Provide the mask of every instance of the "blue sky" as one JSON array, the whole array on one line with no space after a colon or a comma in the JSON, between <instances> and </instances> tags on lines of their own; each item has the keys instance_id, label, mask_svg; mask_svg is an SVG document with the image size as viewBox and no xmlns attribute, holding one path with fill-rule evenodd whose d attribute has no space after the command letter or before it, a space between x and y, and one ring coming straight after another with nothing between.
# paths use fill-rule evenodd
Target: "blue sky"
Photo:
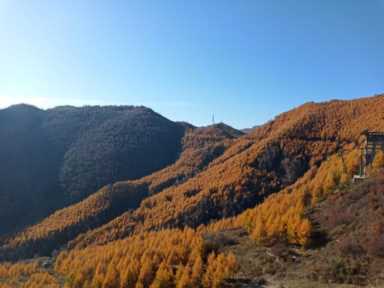
<instances>
[{"instance_id":1,"label":"blue sky","mask_svg":"<svg viewBox=\"0 0 384 288\"><path fill-rule=\"evenodd\" d=\"M173 0L120 0L0 0L0 107L22 102L46 108L63 104L80 105L112 104L145 105L173 120L185 120L197 125L210 124L213 112L217 121L223 121L238 128L248 127L265 122L279 113L308 101L323 101L336 98L347 99L384 92L384 24L383 20L384 0L312 0L199 0L191 1Z\"/></svg>"}]
</instances>

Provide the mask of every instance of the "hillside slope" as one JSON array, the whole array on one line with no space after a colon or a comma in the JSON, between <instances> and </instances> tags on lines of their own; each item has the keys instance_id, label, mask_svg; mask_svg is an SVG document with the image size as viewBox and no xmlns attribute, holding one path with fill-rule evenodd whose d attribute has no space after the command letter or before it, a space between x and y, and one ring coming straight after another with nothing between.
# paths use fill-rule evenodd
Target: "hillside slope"
<instances>
[{"instance_id":1,"label":"hillside slope","mask_svg":"<svg viewBox=\"0 0 384 288\"><path fill-rule=\"evenodd\" d=\"M384 257L383 253L384 245L384 180L383 170L379 173L361 183L343 185L331 190L325 199L307 211L307 215L325 238L321 244L305 249L300 249L295 245L290 245L285 242L279 242L272 245L257 245L251 235L243 229L226 229L213 234L220 243L220 251L226 253L233 252L238 261L239 269L233 277L232 283L245 284L243 288L261 283L263 287L272 287L282 285L287 288L314 287L384 287ZM228 246L224 243L233 243ZM343 286L348 284L352 286Z\"/></svg>"},{"instance_id":2,"label":"hillside slope","mask_svg":"<svg viewBox=\"0 0 384 288\"><path fill-rule=\"evenodd\" d=\"M153 195L171 186L179 185L200 172L211 162L222 154L236 138L242 136L241 132L223 124L219 124L201 128L189 128L182 140L182 152L178 160L173 164L167 167L141 179L115 183L104 187L81 202L60 210L56 212L41 222L22 231L16 236L3 241L3 245L0 249L0 259L10 259L22 257L30 257L36 254L49 255L52 251L81 233L101 225L118 216L124 212L138 207L142 199L148 196ZM18 248L13 253L13 247Z\"/></svg>"},{"instance_id":3,"label":"hillside slope","mask_svg":"<svg viewBox=\"0 0 384 288\"><path fill-rule=\"evenodd\" d=\"M258 128L254 132L239 139L220 157L213 161L206 170L178 186L169 188L154 196L145 199L137 210L123 215L103 226L80 236L70 243L70 247L85 247L91 244L100 244L122 238L135 233L173 227L195 227L213 220L233 216L263 201L265 197L292 184L306 172L317 166L328 157L347 145L356 143L364 129L377 130L384 130L384 96L378 96L350 101L335 101L317 104L309 103L279 116L274 120Z\"/></svg>"},{"instance_id":4,"label":"hillside slope","mask_svg":"<svg viewBox=\"0 0 384 288\"><path fill-rule=\"evenodd\" d=\"M384 177L381 171L378 175L358 184L349 183L337 186L328 191L326 197L306 213L326 236L326 242L306 249L301 249L284 241L265 246L253 240L247 230L233 223L244 218L242 214L233 221L226 221L200 228L196 231L191 229L177 229L138 234L119 241L113 241L105 245L93 246L78 250L64 251L54 260L45 258L13 265L9 263L0 265L0 283L20 285L24 283L39 285L43 283L52 287L60 287L65 282L68 287L135 287L139 284L148 287L261 287L269 288L282 286L289 288L311 287L316 288L335 287L333 288L360 287L368 284L372 287L381 287L384 283L383 264L384 233L383 224L384 199L383 197ZM323 162L313 179L321 180L323 172L330 175L329 168L335 165L334 159ZM267 197L265 204L274 203L276 197ZM292 194L297 194L299 190L292 186ZM256 207L250 211L260 209Z\"/></svg>"},{"instance_id":5,"label":"hillside slope","mask_svg":"<svg viewBox=\"0 0 384 288\"><path fill-rule=\"evenodd\" d=\"M61 107L44 111L28 105L17 105L0 111L0 136L1 140L0 159L2 164L0 168L0 235L33 222L53 211L84 198L104 185L121 180L134 179L147 175L172 163L176 160L181 150L181 140L185 131L185 125L175 123L144 107L123 106L119 107Z\"/></svg>"}]
</instances>

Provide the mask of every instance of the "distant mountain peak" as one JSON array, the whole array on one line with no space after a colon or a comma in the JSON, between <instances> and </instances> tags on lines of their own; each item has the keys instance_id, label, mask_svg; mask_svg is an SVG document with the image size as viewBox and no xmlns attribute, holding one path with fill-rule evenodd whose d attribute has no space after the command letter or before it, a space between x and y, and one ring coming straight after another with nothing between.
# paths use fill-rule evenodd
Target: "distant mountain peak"
<instances>
[{"instance_id":1,"label":"distant mountain peak","mask_svg":"<svg viewBox=\"0 0 384 288\"><path fill-rule=\"evenodd\" d=\"M21 104L15 104L8 107L2 110L6 110L15 111L15 110L22 111L42 111L42 109L41 109L36 106L29 104L23 103L19 103Z\"/></svg>"}]
</instances>

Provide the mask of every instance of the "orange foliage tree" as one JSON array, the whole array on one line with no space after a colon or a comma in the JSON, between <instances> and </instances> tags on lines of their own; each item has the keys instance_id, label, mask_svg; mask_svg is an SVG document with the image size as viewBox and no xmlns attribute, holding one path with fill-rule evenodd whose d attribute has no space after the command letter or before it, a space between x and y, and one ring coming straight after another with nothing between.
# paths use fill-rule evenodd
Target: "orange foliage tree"
<instances>
[{"instance_id":1,"label":"orange foliage tree","mask_svg":"<svg viewBox=\"0 0 384 288\"><path fill-rule=\"evenodd\" d=\"M376 154L372 163L372 169L374 173L377 173L380 169L384 167L384 152L381 150L379 150Z\"/></svg>"},{"instance_id":2,"label":"orange foliage tree","mask_svg":"<svg viewBox=\"0 0 384 288\"><path fill-rule=\"evenodd\" d=\"M90 247L80 250L74 250L61 253L56 262L56 271L68 277L67 287L94 287L107 288L118 287L131 288L148 287L152 288L171 287L219 287L225 278L229 277L235 271L237 266L235 256L231 254L226 255L212 251L205 245L202 234L192 229L179 230L175 229L144 233L132 236L124 240L115 241L106 245Z\"/></svg>"},{"instance_id":3,"label":"orange foliage tree","mask_svg":"<svg viewBox=\"0 0 384 288\"><path fill-rule=\"evenodd\" d=\"M353 174L357 172L359 158L356 150L343 152L332 156L319 167L308 172L294 185L285 189L281 192L270 196L260 205L241 214L234 222L243 225L249 230L253 239L262 244L270 244L277 240L283 240L292 243L307 246L311 244L312 224L305 214L306 209L313 207L336 188L341 185L346 185L350 180Z\"/></svg>"}]
</instances>

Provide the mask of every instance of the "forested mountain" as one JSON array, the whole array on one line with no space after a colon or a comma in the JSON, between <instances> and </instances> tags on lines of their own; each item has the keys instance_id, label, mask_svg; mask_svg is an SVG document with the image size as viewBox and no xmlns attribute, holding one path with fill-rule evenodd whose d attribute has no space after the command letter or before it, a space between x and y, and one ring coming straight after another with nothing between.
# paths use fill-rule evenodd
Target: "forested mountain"
<instances>
[{"instance_id":1,"label":"forested mountain","mask_svg":"<svg viewBox=\"0 0 384 288\"><path fill-rule=\"evenodd\" d=\"M0 170L0 235L32 222L59 208L82 199L94 192L103 186L117 181L138 178L160 169L174 162L177 158L182 148L181 140L186 129L186 125L173 122L145 107L124 106L120 107L61 107L44 111L34 107L25 105L17 105L0 111L0 137L1 141L0 158L1 163Z\"/></svg>"},{"instance_id":2,"label":"forested mountain","mask_svg":"<svg viewBox=\"0 0 384 288\"><path fill-rule=\"evenodd\" d=\"M384 99L383 96L352 101L335 101L319 104L309 103L279 116L274 120L235 141L223 155L213 161L205 171L179 185L170 187L158 194L145 199L135 211L126 213L100 228L85 233L70 243L70 247L84 247L94 244L101 244L128 236L133 233L156 230L164 228L196 227L214 220L233 216L261 202L271 194L280 191L293 184L308 172L318 168L324 161L334 154L356 145L361 133L365 128L373 130L384 130Z\"/></svg>"},{"instance_id":3,"label":"forested mountain","mask_svg":"<svg viewBox=\"0 0 384 288\"><path fill-rule=\"evenodd\" d=\"M324 103L308 103L278 116L273 120L244 134L223 124L202 128L195 128L180 124L186 131L180 139L179 157L173 164L149 175L133 180L119 181L105 187L78 203L57 211L40 222L2 240L0 254L4 260L24 259L34 256L49 256L48 260L37 259L26 263L0 265L0 279L5 283L47 283L55 287L65 284L70 287L262 287L269 281L276 281L290 287L303 287L300 281L319 283L325 281L363 285L370 283L381 283L382 252L384 248L383 209L383 183L384 153L378 153L368 171L368 179L356 185L351 180L359 166L361 133L366 129L373 131L384 131L384 95L348 101L332 101ZM53 250L62 248L58 256Z\"/></svg>"}]
</instances>

